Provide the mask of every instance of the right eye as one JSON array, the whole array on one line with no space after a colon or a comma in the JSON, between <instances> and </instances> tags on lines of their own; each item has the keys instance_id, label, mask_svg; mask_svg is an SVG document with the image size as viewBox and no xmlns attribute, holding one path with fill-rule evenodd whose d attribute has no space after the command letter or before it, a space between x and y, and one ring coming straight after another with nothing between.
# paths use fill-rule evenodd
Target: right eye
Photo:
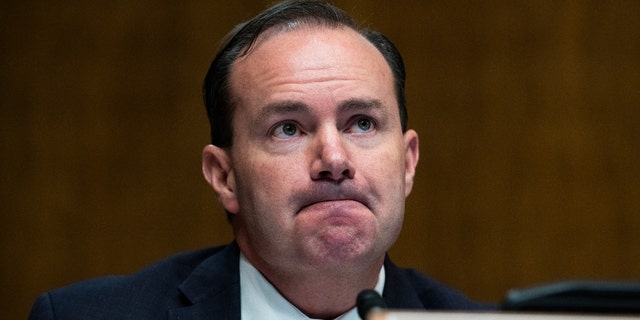
<instances>
[{"instance_id":1,"label":"right eye","mask_svg":"<svg viewBox=\"0 0 640 320\"><path fill-rule=\"evenodd\" d=\"M278 138L286 139L300 135L300 131L296 123L292 122L282 122L274 127L272 131L272 135Z\"/></svg>"}]
</instances>

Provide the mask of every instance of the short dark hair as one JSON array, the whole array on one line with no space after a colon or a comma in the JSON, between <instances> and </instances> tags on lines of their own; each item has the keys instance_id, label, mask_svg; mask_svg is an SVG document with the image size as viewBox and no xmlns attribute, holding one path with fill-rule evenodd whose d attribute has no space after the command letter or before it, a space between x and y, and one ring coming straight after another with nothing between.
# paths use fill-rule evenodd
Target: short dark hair
<instances>
[{"instance_id":1,"label":"short dark hair","mask_svg":"<svg viewBox=\"0 0 640 320\"><path fill-rule=\"evenodd\" d=\"M394 78L395 88L403 133L407 128L407 117L405 94L405 70L403 61L399 52L392 42L379 32L360 28L354 18L339 8L327 3L313 0L287 0L274 5L250 20L236 26L225 38L220 49L211 64L203 84L203 93L205 105L210 124L211 143L222 148L230 147L233 143L232 130L232 122L233 108L229 84L230 68L237 59L248 52L258 37L266 31L276 27L286 31L300 25L316 25L334 28L347 27L358 32L377 48L384 57L391 69Z\"/></svg>"}]
</instances>

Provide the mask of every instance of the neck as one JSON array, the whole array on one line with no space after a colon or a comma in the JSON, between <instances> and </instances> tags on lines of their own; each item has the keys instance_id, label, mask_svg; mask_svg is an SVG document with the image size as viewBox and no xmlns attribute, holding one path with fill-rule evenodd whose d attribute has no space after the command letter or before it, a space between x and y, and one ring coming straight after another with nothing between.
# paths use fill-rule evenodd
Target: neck
<instances>
[{"instance_id":1,"label":"neck","mask_svg":"<svg viewBox=\"0 0 640 320\"><path fill-rule=\"evenodd\" d=\"M366 266L362 264L328 268L317 268L301 270L281 270L271 267L267 264L252 260L252 256L247 258L279 292L281 295L306 315L312 318L325 319L333 319L345 313L355 307L356 297L362 290L374 288L378 280L384 259L384 255Z\"/></svg>"}]
</instances>

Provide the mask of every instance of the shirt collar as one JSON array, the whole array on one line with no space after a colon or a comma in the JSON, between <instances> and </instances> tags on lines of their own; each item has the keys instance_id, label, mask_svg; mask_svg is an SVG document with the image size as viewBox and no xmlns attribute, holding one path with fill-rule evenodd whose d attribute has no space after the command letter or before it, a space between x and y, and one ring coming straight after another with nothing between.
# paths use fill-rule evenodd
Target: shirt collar
<instances>
[{"instance_id":1,"label":"shirt collar","mask_svg":"<svg viewBox=\"0 0 640 320\"><path fill-rule=\"evenodd\" d=\"M241 253L239 266L240 272L241 312L241 319L271 319L294 320L308 320L313 319L308 317L282 296L268 280L247 260L245 256ZM385 271L384 266L382 266L375 289L382 296L385 280ZM359 320L356 307L335 319L346 320Z\"/></svg>"}]
</instances>

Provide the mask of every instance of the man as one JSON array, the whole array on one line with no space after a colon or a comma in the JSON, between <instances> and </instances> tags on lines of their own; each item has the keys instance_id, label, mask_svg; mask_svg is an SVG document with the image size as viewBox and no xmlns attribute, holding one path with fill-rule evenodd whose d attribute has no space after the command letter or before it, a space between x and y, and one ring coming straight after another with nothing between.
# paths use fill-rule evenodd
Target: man
<instances>
[{"instance_id":1,"label":"man","mask_svg":"<svg viewBox=\"0 0 640 320\"><path fill-rule=\"evenodd\" d=\"M359 29L354 21L342 11L328 4L310 1L286 1L271 7L250 21L235 28L212 63L204 85L205 102L211 124L212 143L203 150L203 172L228 214L236 239L229 245L169 258L131 276L102 278L46 293L39 298L32 311L31 319L309 319L356 319L355 302L359 291L373 287L381 293L389 308L434 309L479 309L485 307L414 271L397 268L385 255L397 238L403 221L405 199L411 191L419 153L417 132L407 129L404 95L404 67L400 56L392 44L379 33Z\"/></svg>"}]
</instances>

